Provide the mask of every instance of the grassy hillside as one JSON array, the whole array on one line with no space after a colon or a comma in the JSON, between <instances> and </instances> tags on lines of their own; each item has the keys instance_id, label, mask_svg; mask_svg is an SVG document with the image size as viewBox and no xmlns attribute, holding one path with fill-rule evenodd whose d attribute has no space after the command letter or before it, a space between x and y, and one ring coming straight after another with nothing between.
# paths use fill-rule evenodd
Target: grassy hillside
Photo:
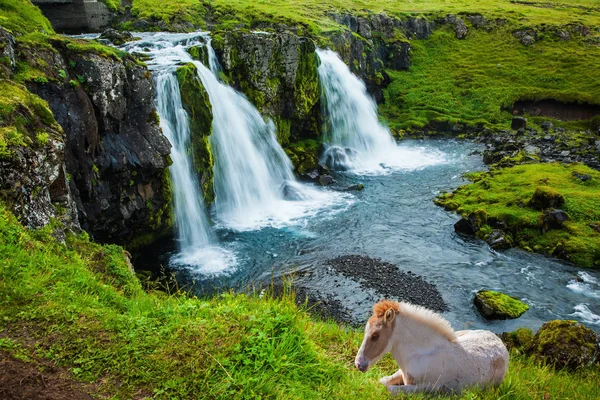
<instances>
[{"instance_id":1,"label":"grassy hillside","mask_svg":"<svg viewBox=\"0 0 600 400\"><path fill-rule=\"evenodd\" d=\"M42 376L51 372L50 366L63 369L67 378L83 390L107 397L173 399L191 398L366 399L386 398L385 391L377 382L380 377L394 371L393 363L387 358L365 375L352 368L352 362L362 337L362 332L311 319L305 310L297 308L289 295L279 300L267 296L227 293L211 299L201 299L144 290L129 270L121 247L92 244L85 235L68 235L65 243L59 243L52 236L53 226L34 232L23 229L11 214L0 207L0 363L5 365L16 360L25 363ZM474 390L462 395L467 399L513 399L542 398L548 393L554 398L588 399L600 396L598 368L573 373L553 371L515 353L506 381L500 388L486 391Z\"/></svg>"}]
</instances>

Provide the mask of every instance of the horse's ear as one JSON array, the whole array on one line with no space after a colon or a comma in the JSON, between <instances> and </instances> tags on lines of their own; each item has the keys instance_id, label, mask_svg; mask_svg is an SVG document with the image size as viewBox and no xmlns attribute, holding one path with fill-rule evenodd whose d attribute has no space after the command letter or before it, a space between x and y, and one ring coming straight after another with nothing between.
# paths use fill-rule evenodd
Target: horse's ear
<instances>
[{"instance_id":1,"label":"horse's ear","mask_svg":"<svg viewBox=\"0 0 600 400\"><path fill-rule=\"evenodd\" d=\"M395 315L395 311L394 310L390 308L385 312L384 319L385 323L387 324L391 323L394 319Z\"/></svg>"}]
</instances>

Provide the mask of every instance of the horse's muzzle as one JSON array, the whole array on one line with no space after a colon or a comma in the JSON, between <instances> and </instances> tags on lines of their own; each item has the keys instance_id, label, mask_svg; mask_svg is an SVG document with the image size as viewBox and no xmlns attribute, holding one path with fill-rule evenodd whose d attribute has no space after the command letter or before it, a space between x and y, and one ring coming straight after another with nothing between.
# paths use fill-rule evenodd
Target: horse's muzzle
<instances>
[{"instance_id":1,"label":"horse's muzzle","mask_svg":"<svg viewBox=\"0 0 600 400\"><path fill-rule=\"evenodd\" d=\"M369 366L369 364L367 360L361 357L362 358L359 358L355 359L355 367L362 372L366 372L368 370Z\"/></svg>"}]
</instances>

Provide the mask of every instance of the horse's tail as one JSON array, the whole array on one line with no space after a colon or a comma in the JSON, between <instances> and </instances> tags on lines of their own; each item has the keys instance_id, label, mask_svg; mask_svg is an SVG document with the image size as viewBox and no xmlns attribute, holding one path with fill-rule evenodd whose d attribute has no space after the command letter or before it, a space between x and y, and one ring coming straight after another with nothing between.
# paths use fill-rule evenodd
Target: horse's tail
<instances>
[{"instance_id":1,"label":"horse's tail","mask_svg":"<svg viewBox=\"0 0 600 400\"><path fill-rule=\"evenodd\" d=\"M508 370L509 360L510 356L508 351L503 344L502 347L492 360L492 376L491 383L495 386L500 385L503 381L506 375Z\"/></svg>"}]
</instances>

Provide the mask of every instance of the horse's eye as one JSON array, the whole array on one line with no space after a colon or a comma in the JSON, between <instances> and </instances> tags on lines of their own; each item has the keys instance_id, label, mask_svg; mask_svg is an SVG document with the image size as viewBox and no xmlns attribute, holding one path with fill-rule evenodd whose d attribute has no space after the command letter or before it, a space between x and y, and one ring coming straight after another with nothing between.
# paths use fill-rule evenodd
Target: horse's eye
<instances>
[{"instance_id":1,"label":"horse's eye","mask_svg":"<svg viewBox=\"0 0 600 400\"><path fill-rule=\"evenodd\" d=\"M371 340L373 341L377 341L379 338L379 334L377 333L375 333L371 335Z\"/></svg>"}]
</instances>

